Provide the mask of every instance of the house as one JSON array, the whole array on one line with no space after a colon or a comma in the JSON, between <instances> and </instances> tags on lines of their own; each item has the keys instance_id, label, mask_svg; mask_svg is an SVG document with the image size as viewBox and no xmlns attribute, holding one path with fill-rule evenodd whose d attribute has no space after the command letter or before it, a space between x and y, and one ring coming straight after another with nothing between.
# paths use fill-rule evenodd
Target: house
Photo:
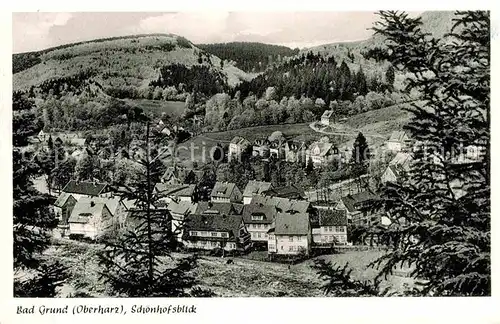
<instances>
[{"instance_id":1,"label":"house","mask_svg":"<svg viewBox=\"0 0 500 324\"><path fill-rule=\"evenodd\" d=\"M300 187L296 185L290 185L288 186L284 186L275 188L271 188L262 192L262 195L266 196L270 196L283 198L301 200L305 200L306 198L304 190Z\"/></svg>"},{"instance_id":2,"label":"house","mask_svg":"<svg viewBox=\"0 0 500 324\"><path fill-rule=\"evenodd\" d=\"M61 191L63 193L67 193L72 195L77 201L83 197L108 197L112 196L112 195L107 184L87 181L82 181L70 180Z\"/></svg>"},{"instance_id":3,"label":"house","mask_svg":"<svg viewBox=\"0 0 500 324\"><path fill-rule=\"evenodd\" d=\"M285 141L281 139L278 139L270 143L269 147L270 151L270 157L272 157L276 159L280 159L280 160L285 158L285 153L286 141Z\"/></svg>"},{"instance_id":4,"label":"house","mask_svg":"<svg viewBox=\"0 0 500 324\"><path fill-rule=\"evenodd\" d=\"M180 201L176 202L174 201L168 204L167 208L171 215L172 219L172 229L171 227L172 232L176 237L179 241L182 237L184 224L185 219L188 215L195 214L198 207L198 204L186 201Z\"/></svg>"},{"instance_id":5,"label":"house","mask_svg":"<svg viewBox=\"0 0 500 324\"><path fill-rule=\"evenodd\" d=\"M275 227L270 229L268 232L268 254L295 255L303 253L308 255L310 251L312 240L312 232L308 214L300 213L296 213L292 214L288 213L277 213L275 221Z\"/></svg>"},{"instance_id":6,"label":"house","mask_svg":"<svg viewBox=\"0 0 500 324\"><path fill-rule=\"evenodd\" d=\"M155 191L160 198L158 199L165 202L165 203L169 203L173 201L184 201L189 202L193 201L195 197L195 193L196 185L192 184L181 184L177 185L175 184L157 183L155 186Z\"/></svg>"},{"instance_id":7,"label":"house","mask_svg":"<svg viewBox=\"0 0 500 324\"><path fill-rule=\"evenodd\" d=\"M94 240L104 234L113 227L114 222L112 214L104 201L94 201L92 198L82 197L75 205L68 220L69 228L69 235L89 238Z\"/></svg>"},{"instance_id":8,"label":"house","mask_svg":"<svg viewBox=\"0 0 500 324\"><path fill-rule=\"evenodd\" d=\"M316 221L312 222L312 232L313 242L316 244L326 244L347 245L347 226L348 222L347 218L347 214L345 210L338 210L327 208L322 208L317 210Z\"/></svg>"},{"instance_id":9,"label":"house","mask_svg":"<svg viewBox=\"0 0 500 324\"><path fill-rule=\"evenodd\" d=\"M243 192L243 203L248 205L251 201L253 196L258 195L260 195L267 190L271 189L272 185L270 182L264 182L260 181L250 180L245 188Z\"/></svg>"},{"instance_id":10,"label":"house","mask_svg":"<svg viewBox=\"0 0 500 324\"><path fill-rule=\"evenodd\" d=\"M394 152L405 151L409 149L411 145L411 139L406 131L393 131L388 141L385 142L387 149Z\"/></svg>"},{"instance_id":11,"label":"house","mask_svg":"<svg viewBox=\"0 0 500 324\"><path fill-rule=\"evenodd\" d=\"M182 238L188 248L209 250L221 248L227 251L246 251L251 245L250 237L245 224L241 215L205 215L193 214L186 217L184 231Z\"/></svg>"},{"instance_id":12,"label":"house","mask_svg":"<svg viewBox=\"0 0 500 324\"><path fill-rule=\"evenodd\" d=\"M398 183L401 179L402 175L410 170L410 166L412 159L411 154L406 152L398 152L390 162L388 166L381 176L381 183L385 184L389 182L394 183Z\"/></svg>"},{"instance_id":13,"label":"house","mask_svg":"<svg viewBox=\"0 0 500 324\"><path fill-rule=\"evenodd\" d=\"M335 123L335 117L333 113L333 110L325 110L321 117L320 123L327 126L331 125Z\"/></svg>"},{"instance_id":14,"label":"house","mask_svg":"<svg viewBox=\"0 0 500 324\"><path fill-rule=\"evenodd\" d=\"M306 151L306 147L305 142L301 141L291 140L285 143L284 152L285 150L285 160L288 162L300 162L305 161Z\"/></svg>"},{"instance_id":15,"label":"house","mask_svg":"<svg viewBox=\"0 0 500 324\"><path fill-rule=\"evenodd\" d=\"M309 201L303 200L298 200L278 197L266 196L253 196L250 204L260 204L270 206L272 206L276 208L278 212L297 213L304 213L308 214L312 212L313 208Z\"/></svg>"},{"instance_id":16,"label":"house","mask_svg":"<svg viewBox=\"0 0 500 324\"><path fill-rule=\"evenodd\" d=\"M70 193L62 192L54 203L53 207L55 215L61 225L66 225L73 209L77 201Z\"/></svg>"},{"instance_id":17,"label":"house","mask_svg":"<svg viewBox=\"0 0 500 324\"><path fill-rule=\"evenodd\" d=\"M167 209L163 208L158 208L154 209L151 209L149 215L150 219L154 219L154 222L150 223L153 225L152 228L156 235L167 235L171 234L172 224L172 219ZM127 211L124 226L132 231L136 231L139 229L144 229L146 225L145 222L148 216L146 210L138 209L131 209Z\"/></svg>"},{"instance_id":18,"label":"house","mask_svg":"<svg viewBox=\"0 0 500 324\"><path fill-rule=\"evenodd\" d=\"M210 198L212 202L240 203L243 199L243 196L239 188L234 183L224 182L217 182L212 190Z\"/></svg>"},{"instance_id":19,"label":"house","mask_svg":"<svg viewBox=\"0 0 500 324\"><path fill-rule=\"evenodd\" d=\"M237 203L213 202L199 201L195 213L198 214L214 214L235 215L241 215L243 210L244 205Z\"/></svg>"},{"instance_id":20,"label":"house","mask_svg":"<svg viewBox=\"0 0 500 324\"><path fill-rule=\"evenodd\" d=\"M228 160L237 159L239 159L244 152L251 146L250 142L244 138L239 136L235 136L231 141L229 145Z\"/></svg>"},{"instance_id":21,"label":"house","mask_svg":"<svg viewBox=\"0 0 500 324\"><path fill-rule=\"evenodd\" d=\"M270 154L270 147L269 149L270 142L266 139L258 139L253 143L252 148L252 155L264 158L268 158Z\"/></svg>"},{"instance_id":22,"label":"house","mask_svg":"<svg viewBox=\"0 0 500 324\"><path fill-rule=\"evenodd\" d=\"M268 206L260 204L249 204L244 206L242 215L248 231L251 236L251 240L255 242L263 242L267 243L268 239L268 235L267 232L272 228L277 212L276 208L273 206Z\"/></svg>"},{"instance_id":23,"label":"house","mask_svg":"<svg viewBox=\"0 0 500 324\"><path fill-rule=\"evenodd\" d=\"M340 159L339 149L332 143L328 142L316 141L311 144L308 148L306 152L306 163L310 163L310 159L315 167L327 164L335 159Z\"/></svg>"},{"instance_id":24,"label":"house","mask_svg":"<svg viewBox=\"0 0 500 324\"><path fill-rule=\"evenodd\" d=\"M342 197L334 209L342 210L346 210L348 222L357 225L371 226L380 224L381 220L381 216L380 212L381 206L381 201L378 196L370 191L363 191L358 193Z\"/></svg>"}]
</instances>

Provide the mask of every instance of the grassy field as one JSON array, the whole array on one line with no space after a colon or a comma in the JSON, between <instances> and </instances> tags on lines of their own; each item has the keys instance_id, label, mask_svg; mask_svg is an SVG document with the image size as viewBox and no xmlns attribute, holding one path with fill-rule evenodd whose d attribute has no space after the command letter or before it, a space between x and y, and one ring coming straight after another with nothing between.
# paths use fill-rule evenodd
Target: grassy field
<instances>
[{"instance_id":1,"label":"grassy field","mask_svg":"<svg viewBox=\"0 0 500 324\"><path fill-rule=\"evenodd\" d=\"M142 108L146 112L152 113L156 116L160 116L164 112L172 116L176 117L181 116L185 109L185 103L181 101L169 101L159 100L137 99L126 99L126 102L132 106L136 106Z\"/></svg>"},{"instance_id":2,"label":"grassy field","mask_svg":"<svg viewBox=\"0 0 500 324\"><path fill-rule=\"evenodd\" d=\"M375 110L374 110L363 113L347 118L346 124L349 126L362 132L375 133L382 135L387 135L396 130L400 130L404 124L408 121L410 114L401 108L401 104Z\"/></svg>"},{"instance_id":3,"label":"grassy field","mask_svg":"<svg viewBox=\"0 0 500 324\"><path fill-rule=\"evenodd\" d=\"M310 260L295 265L291 265L289 270L288 265L268 262L255 261L239 258L233 258L233 264L226 264L227 258L201 256L195 273L201 287L209 288L219 297L281 296L296 297L317 297L324 296L322 289L323 283L311 267L314 261ZM59 260L69 267L71 277L60 292L60 296L64 297L79 291L97 297L107 296L105 285L100 282L98 275L98 259L96 253L103 247L99 245L65 240L60 240L58 245L53 246L48 252L49 256L55 260ZM353 270L353 276L358 279L367 280L373 279L377 272L375 269L367 268L368 263L380 256L384 252L376 251L350 251L344 253L319 257L344 265L347 261ZM404 284L411 284L411 279L394 276L390 276L381 286L389 286L395 290L400 290ZM174 258L182 257L182 254L173 254Z\"/></svg>"},{"instance_id":4,"label":"grassy field","mask_svg":"<svg viewBox=\"0 0 500 324\"><path fill-rule=\"evenodd\" d=\"M242 136L252 142L257 139L263 139L269 137L274 131L281 131L287 138L291 138L302 135L306 137L317 137L318 133L313 130L309 127L309 123L302 123L298 124L292 124L270 125L258 126L220 132L207 133L203 135L212 139L228 142L235 136Z\"/></svg>"}]
</instances>

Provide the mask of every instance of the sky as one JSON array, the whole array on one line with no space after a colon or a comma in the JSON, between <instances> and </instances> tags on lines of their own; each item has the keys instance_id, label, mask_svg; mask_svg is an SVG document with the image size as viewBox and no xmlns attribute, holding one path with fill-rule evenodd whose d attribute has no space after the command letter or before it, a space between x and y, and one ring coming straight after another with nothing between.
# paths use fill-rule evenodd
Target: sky
<instances>
[{"instance_id":1,"label":"sky","mask_svg":"<svg viewBox=\"0 0 500 324\"><path fill-rule=\"evenodd\" d=\"M372 33L370 28L377 17L373 12L365 11L350 12L346 11L338 12L257 12L243 11L239 12L209 11L198 12L192 11L183 12L152 12L148 13L118 12L97 12L49 13L34 12L30 13L13 13L13 52L17 53L38 50L69 43L108 37L150 33L171 33L186 37L195 44L240 41L262 42L300 48L335 42L360 40L370 37Z\"/></svg>"}]
</instances>

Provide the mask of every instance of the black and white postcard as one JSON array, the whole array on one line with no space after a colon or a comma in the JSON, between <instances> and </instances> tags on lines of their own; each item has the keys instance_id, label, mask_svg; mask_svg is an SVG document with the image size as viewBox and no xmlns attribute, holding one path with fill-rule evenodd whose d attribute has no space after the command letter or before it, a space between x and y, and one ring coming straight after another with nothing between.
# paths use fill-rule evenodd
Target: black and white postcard
<instances>
[{"instance_id":1,"label":"black and white postcard","mask_svg":"<svg viewBox=\"0 0 500 324\"><path fill-rule=\"evenodd\" d=\"M154 316L167 323L179 315L201 322L206 302L223 317L278 319L277 314L255 314L263 303L267 312L305 307L314 315L314 299L329 323L335 320L336 307L359 300L391 313L399 301L432 300L418 297L484 297L484 304L491 305L492 289L491 109L490 97L492 12L485 10L339 10L287 11L218 10L137 12L12 12L11 91L11 140L4 137L6 183L12 183L12 201L6 190L3 201L13 209L2 216L13 221L3 227L14 251L3 262L13 276L3 288L11 298L10 318L53 321L60 316L106 319L102 316L137 316L134 321ZM286 297L315 297L304 302ZM246 301L229 311L232 301ZM466 302L454 310L465 311Z\"/></svg>"}]
</instances>

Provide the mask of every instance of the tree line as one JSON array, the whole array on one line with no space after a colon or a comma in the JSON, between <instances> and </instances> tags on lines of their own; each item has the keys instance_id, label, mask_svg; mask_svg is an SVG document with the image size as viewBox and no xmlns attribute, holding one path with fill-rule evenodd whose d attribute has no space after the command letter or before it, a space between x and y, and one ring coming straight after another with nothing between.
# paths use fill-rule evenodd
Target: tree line
<instances>
[{"instance_id":1,"label":"tree line","mask_svg":"<svg viewBox=\"0 0 500 324\"><path fill-rule=\"evenodd\" d=\"M262 72L276 64L281 63L283 58L299 54L299 48L293 49L283 46L267 44L254 42L232 42L228 43L206 44L199 44L196 46L218 57L222 60L232 61L236 63L235 66L247 72Z\"/></svg>"}]
</instances>

